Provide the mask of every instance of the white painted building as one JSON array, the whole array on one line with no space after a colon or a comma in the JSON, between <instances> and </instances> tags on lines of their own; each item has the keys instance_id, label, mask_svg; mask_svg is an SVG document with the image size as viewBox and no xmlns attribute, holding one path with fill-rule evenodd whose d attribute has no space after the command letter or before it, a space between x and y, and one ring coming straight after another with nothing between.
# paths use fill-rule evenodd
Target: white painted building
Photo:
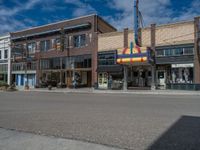
<instances>
[{"instance_id":1,"label":"white painted building","mask_svg":"<svg viewBox=\"0 0 200 150\"><path fill-rule=\"evenodd\" d=\"M10 74L11 76L11 55L10 38L10 34L8 34L0 36L0 82L4 82L8 84L10 84L11 83L10 78L11 80Z\"/></svg>"}]
</instances>

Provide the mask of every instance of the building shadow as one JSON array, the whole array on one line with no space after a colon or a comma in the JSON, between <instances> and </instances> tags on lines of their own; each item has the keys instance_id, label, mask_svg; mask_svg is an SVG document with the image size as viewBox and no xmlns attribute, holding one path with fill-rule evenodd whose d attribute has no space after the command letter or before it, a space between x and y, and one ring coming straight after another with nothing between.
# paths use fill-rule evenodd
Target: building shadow
<instances>
[{"instance_id":1,"label":"building shadow","mask_svg":"<svg viewBox=\"0 0 200 150\"><path fill-rule=\"evenodd\" d=\"M187 116L183 116L174 124L164 133L151 145L146 149L148 150L200 150L200 117Z\"/></svg>"}]
</instances>

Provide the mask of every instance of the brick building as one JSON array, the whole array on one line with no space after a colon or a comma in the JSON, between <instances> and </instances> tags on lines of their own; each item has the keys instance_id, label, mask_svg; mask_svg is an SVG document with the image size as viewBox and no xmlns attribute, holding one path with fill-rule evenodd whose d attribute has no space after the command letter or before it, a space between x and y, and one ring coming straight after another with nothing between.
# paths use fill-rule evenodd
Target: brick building
<instances>
[{"instance_id":1,"label":"brick building","mask_svg":"<svg viewBox=\"0 0 200 150\"><path fill-rule=\"evenodd\" d=\"M100 17L96 15L90 15L77 18L63 21L45 25L11 33L11 38L13 47L12 52L14 59L12 63L12 82L15 82L17 86L23 86L27 84L32 87L36 85L42 85L51 84L52 86L56 86L60 83L69 87L72 86L74 81L76 81L76 84L82 87L90 87L94 85L97 80L97 75L96 71L97 67L98 38L98 34L112 32L117 30L112 26L106 22Z\"/></svg>"},{"instance_id":2,"label":"brick building","mask_svg":"<svg viewBox=\"0 0 200 150\"><path fill-rule=\"evenodd\" d=\"M145 65L141 64L136 66L128 64L128 82L127 84L129 88L136 87L151 87L153 78L155 79L155 83L158 88L164 88L174 86L200 84L200 76L199 43L199 34L200 22L199 16L192 21L180 22L171 24L157 25L159 26L153 25L149 27L141 29L140 36L140 40L141 46L148 47L155 51L155 72L152 72L152 65L149 64ZM114 32L102 34L99 34L98 39L98 84L100 88L108 89L109 85L109 80L111 76L111 78L113 83L123 83L124 80L123 65L118 64L116 60L119 54L125 47L129 46L131 41L133 41L133 31L126 29L121 32Z\"/></svg>"}]
</instances>

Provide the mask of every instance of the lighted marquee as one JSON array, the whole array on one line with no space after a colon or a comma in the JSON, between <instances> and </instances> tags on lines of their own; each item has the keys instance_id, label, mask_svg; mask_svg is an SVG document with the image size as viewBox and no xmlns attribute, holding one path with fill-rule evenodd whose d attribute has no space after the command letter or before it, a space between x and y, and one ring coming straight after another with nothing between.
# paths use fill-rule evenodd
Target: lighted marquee
<instances>
[{"instance_id":1,"label":"lighted marquee","mask_svg":"<svg viewBox=\"0 0 200 150\"><path fill-rule=\"evenodd\" d=\"M121 51L119 48L118 52L117 63L120 64L125 64L129 63L127 64L140 63L149 63L149 62L151 59L151 50L149 48L145 47L141 47L135 46L131 52L131 49L129 48L125 48Z\"/></svg>"}]
</instances>

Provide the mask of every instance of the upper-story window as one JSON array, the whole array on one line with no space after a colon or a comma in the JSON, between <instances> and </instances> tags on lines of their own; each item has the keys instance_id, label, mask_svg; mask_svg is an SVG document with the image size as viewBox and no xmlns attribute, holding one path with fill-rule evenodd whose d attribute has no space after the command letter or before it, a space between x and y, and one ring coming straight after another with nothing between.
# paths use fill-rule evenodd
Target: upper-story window
<instances>
[{"instance_id":1,"label":"upper-story window","mask_svg":"<svg viewBox=\"0 0 200 150\"><path fill-rule=\"evenodd\" d=\"M189 55L194 54L194 48L192 47L187 47L183 49L183 51L185 55Z\"/></svg>"},{"instance_id":2,"label":"upper-story window","mask_svg":"<svg viewBox=\"0 0 200 150\"><path fill-rule=\"evenodd\" d=\"M190 46L189 48L189 46L187 47L182 48L184 47L171 48L170 50L170 48L164 49L158 49L157 52L157 57L162 57L173 56L177 56L190 55L194 54L194 47Z\"/></svg>"},{"instance_id":3,"label":"upper-story window","mask_svg":"<svg viewBox=\"0 0 200 150\"><path fill-rule=\"evenodd\" d=\"M60 50L61 46L61 42L60 38L57 38L53 40L53 48L57 50Z\"/></svg>"},{"instance_id":4,"label":"upper-story window","mask_svg":"<svg viewBox=\"0 0 200 150\"><path fill-rule=\"evenodd\" d=\"M43 52L48 51L50 48L50 40L43 40L45 41L41 41L40 44L40 51Z\"/></svg>"},{"instance_id":5,"label":"upper-story window","mask_svg":"<svg viewBox=\"0 0 200 150\"><path fill-rule=\"evenodd\" d=\"M0 49L0 59L2 59L2 51Z\"/></svg>"},{"instance_id":6,"label":"upper-story window","mask_svg":"<svg viewBox=\"0 0 200 150\"><path fill-rule=\"evenodd\" d=\"M102 54L98 54L98 65L114 65L116 61L115 54L116 53L100 53Z\"/></svg>"},{"instance_id":7,"label":"upper-story window","mask_svg":"<svg viewBox=\"0 0 200 150\"><path fill-rule=\"evenodd\" d=\"M86 45L86 35L84 34L80 35L78 35L74 36L74 47L79 47L77 48L82 47Z\"/></svg>"},{"instance_id":8,"label":"upper-story window","mask_svg":"<svg viewBox=\"0 0 200 150\"><path fill-rule=\"evenodd\" d=\"M8 57L8 50L6 50L8 49L4 50L4 59L7 59Z\"/></svg>"},{"instance_id":9,"label":"upper-story window","mask_svg":"<svg viewBox=\"0 0 200 150\"><path fill-rule=\"evenodd\" d=\"M33 43L28 43L28 50L29 54L34 53L35 53L36 47L36 42L31 42Z\"/></svg>"}]
</instances>

